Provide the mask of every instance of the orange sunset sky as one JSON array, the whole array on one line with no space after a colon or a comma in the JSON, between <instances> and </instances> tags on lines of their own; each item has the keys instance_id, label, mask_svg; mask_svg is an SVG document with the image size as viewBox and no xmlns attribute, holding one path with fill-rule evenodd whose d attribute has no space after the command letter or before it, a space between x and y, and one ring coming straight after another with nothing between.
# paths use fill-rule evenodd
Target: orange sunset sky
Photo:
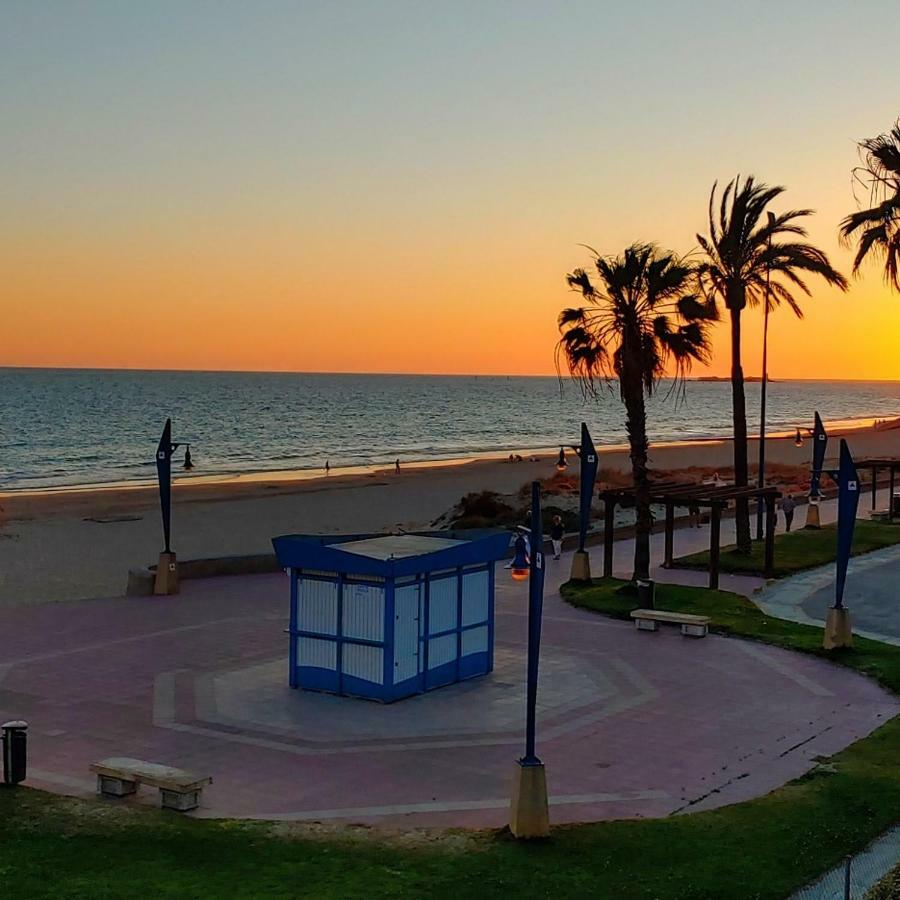
<instances>
[{"instance_id":1,"label":"orange sunset sky","mask_svg":"<svg viewBox=\"0 0 900 900\"><path fill-rule=\"evenodd\" d=\"M203 369L552 374L557 312L574 298L565 290L565 272L590 261L581 241L612 254L634 240L652 240L683 253L695 248L711 184L740 172L789 187L781 208L812 206L811 237L847 275L851 254L837 245L836 225L855 205L850 182L856 140L886 130L900 113L900 59L894 45L900 14L895 3L872 3L865 17L849 4L799 2L725 11L715 4L508 3L264 4L258 8L200 2L135 5L12 3L0 43L0 109L5 125L0 150L0 365ZM900 295L890 293L873 266L843 295L815 284L802 323L780 309L770 323L771 377L900 379ZM745 371L759 372L761 316L751 313L745 327ZM713 365L695 374L728 374L727 333L719 326Z\"/></svg>"}]
</instances>

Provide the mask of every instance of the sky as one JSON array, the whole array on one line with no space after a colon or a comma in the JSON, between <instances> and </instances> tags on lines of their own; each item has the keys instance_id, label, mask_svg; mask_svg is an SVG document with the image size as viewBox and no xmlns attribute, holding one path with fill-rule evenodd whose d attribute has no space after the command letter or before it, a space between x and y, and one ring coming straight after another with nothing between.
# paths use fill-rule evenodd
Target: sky
<instances>
[{"instance_id":1,"label":"sky","mask_svg":"<svg viewBox=\"0 0 900 900\"><path fill-rule=\"evenodd\" d=\"M849 275L851 254L837 242L837 223L856 206L850 180L857 140L887 130L900 114L897 0L781 0L777 2L537 2L533 0L313 2L2 0L0 13L0 365L249 370L552 374L557 313L575 299L566 289L565 273L591 262L583 243L614 254L633 241L652 241L683 254L696 250L711 185L742 172L788 188L780 208L813 207L809 236ZM874 265L843 294L816 284L802 323L783 308L770 320L770 377L900 379L900 295L889 293ZM745 324L745 372L760 372L762 316L750 312ZM728 375L728 326L718 326L712 366L696 374Z\"/></svg>"}]
</instances>

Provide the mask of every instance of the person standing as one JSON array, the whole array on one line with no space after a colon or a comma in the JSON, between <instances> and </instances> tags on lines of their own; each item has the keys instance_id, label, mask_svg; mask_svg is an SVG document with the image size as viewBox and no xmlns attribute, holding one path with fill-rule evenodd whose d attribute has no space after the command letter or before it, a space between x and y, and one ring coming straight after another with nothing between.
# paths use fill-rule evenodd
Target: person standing
<instances>
[{"instance_id":1,"label":"person standing","mask_svg":"<svg viewBox=\"0 0 900 900\"><path fill-rule=\"evenodd\" d=\"M697 502L693 500L689 501L688 514L688 520L689 528L693 528L695 527L699 529L701 526L701 515L700 508Z\"/></svg>"},{"instance_id":2,"label":"person standing","mask_svg":"<svg viewBox=\"0 0 900 900\"><path fill-rule=\"evenodd\" d=\"M790 532L791 529L796 502L793 497L789 492L781 501L782 511L784 515L785 521L786 532Z\"/></svg>"},{"instance_id":3,"label":"person standing","mask_svg":"<svg viewBox=\"0 0 900 900\"><path fill-rule=\"evenodd\" d=\"M556 560L559 560L561 556L562 545L564 534L564 528L562 519L560 515L555 515L552 521L550 533L554 556L552 557Z\"/></svg>"},{"instance_id":4,"label":"person standing","mask_svg":"<svg viewBox=\"0 0 900 900\"><path fill-rule=\"evenodd\" d=\"M395 460L395 474L399 474L400 472L400 462L399 458Z\"/></svg>"}]
</instances>

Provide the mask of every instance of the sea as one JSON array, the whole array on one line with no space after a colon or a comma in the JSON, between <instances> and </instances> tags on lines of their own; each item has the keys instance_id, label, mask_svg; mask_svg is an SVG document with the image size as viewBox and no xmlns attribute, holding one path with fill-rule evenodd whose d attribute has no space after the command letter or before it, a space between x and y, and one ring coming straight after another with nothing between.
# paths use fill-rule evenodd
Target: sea
<instances>
[{"instance_id":1,"label":"sea","mask_svg":"<svg viewBox=\"0 0 900 900\"><path fill-rule=\"evenodd\" d=\"M167 416L173 420L173 441L189 445L195 467L189 476L176 466L177 477L222 476L287 470L319 474L328 461L332 472L391 464L400 459L401 465L544 449L577 443L582 420L587 422L597 445L625 443L624 410L614 387L597 399L585 399L571 380L538 377L190 372L0 368L0 492L92 485L149 482L155 478L154 455ZM767 418L770 433L811 426L815 409L825 421L900 417L900 382L775 381L768 385ZM687 381L683 391L664 381L648 404L649 435L656 442L727 436L730 432L731 399L729 382ZM748 420L751 433L757 432L760 384L747 384Z\"/></svg>"}]
</instances>

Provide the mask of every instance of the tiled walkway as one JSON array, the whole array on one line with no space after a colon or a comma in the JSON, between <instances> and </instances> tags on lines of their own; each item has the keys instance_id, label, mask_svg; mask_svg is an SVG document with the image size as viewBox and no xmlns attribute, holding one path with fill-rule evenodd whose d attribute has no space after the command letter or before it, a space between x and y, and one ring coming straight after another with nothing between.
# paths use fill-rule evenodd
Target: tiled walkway
<instances>
[{"instance_id":1,"label":"tiled walkway","mask_svg":"<svg viewBox=\"0 0 900 900\"><path fill-rule=\"evenodd\" d=\"M498 573L496 670L490 676L388 706L288 689L286 667L287 579L277 574L186 582L179 597L81 601L0 610L0 720L21 717L30 722L30 784L81 796L93 792L89 763L107 756L130 755L214 775L199 814L411 825L499 826L506 822L511 768L522 751L526 589ZM900 705L874 683L814 658L712 635L702 640L683 638L674 628L651 634L565 605L557 591L571 564L568 557L548 568L539 706L539 752L547 765L555 823L629 816L656 816L723 805L762 794L809 769L818 755L831 755L900 711ZM680 532L675 541L680 553L705 536ZM617 562L627 571L630 551L625 542L617 548Z\"/></svg>"}]
</instances>

